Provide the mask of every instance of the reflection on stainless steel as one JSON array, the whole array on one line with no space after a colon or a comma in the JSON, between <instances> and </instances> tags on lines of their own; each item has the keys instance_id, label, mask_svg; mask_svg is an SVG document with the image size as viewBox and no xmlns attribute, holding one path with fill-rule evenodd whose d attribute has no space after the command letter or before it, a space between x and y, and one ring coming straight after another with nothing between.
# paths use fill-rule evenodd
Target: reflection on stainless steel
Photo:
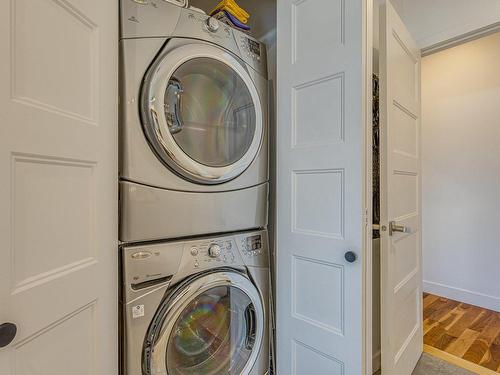
<instances>
[{"instance_id":1,"label":"reflection on stainless steel","mask_svg":"<svg viewBox=\"0 0 500 375\"><path fill-rule=\"evenodd\" d=\"M219 61L207 58L195 58L184 63L176 69L170 81L175 83L177 88L184 87L183 100L177 100L177 105L171 105L166 113L167 123L169 118L181 118L185 129L182 133L171 131L178 146L193 159L201 164L214 167L228 166L236 162L246 153L252 142L255 131L255 108L250 94L243 81L231 67ZM197 133L190 133L197 129L190 124L203 126L206 130L201 136ZM166 99L169 93L169 88L167 88Z\"/></svg>"},{"instance_id":2,"label":"reflection on stainless steel","mask_svg":"<svg viewBox=\"0 0 500 375\"><path fill-rule=\"evenodd\" d=\"M145 133L157 154L164 163L178 173L194 182L209 184L215 184L228 181L240 175L252 162L259 151L263 137L263 120L259 96L256 88L248 73L238 60L218 48L208 45L199 45L197 55L193 58L190 47L182 46L168 52L170 59L158 58L146 75L141 107Z\"/></svg>"},{"instance_id":3,"label":"reflection on stainless steel","mask_svg":"<svg viewBox=\"0 0 500 375\"><path fill-rule=\"evenodd\" d=\"M164 301L165 307L160 306L159 311L164 311L164 316L154 318L163 323L151 331L150 342L153 347L148 350L151 354L150 369L152 374L186 375L201 374L213 375L226 374L248 374L256 358L264 336L264 307L259 293L248 278L237 272L220 272L207 275L194 280L185 287L186 292L180 297ZM253 313L250 323L248 313L249 305ZM236 310L232 314L230 309Z\"/></svg>"},{"instance_id":4,"label":"reflection on stainless steel","mask_svg":"<svg viewBox=\"0 0 500 375\"><path fill-rule=\"evenodd\" d=\"M177 319L169 341L166 357L168 375L185 375L192 374L194 369L200 373L206 374L239 373L244 369L252 352L253 346L248 346L249 337L246 332L253 329L245 319L245 311L253 307L252 301L244 292L236 288L224 286L220 286L208 290L193 299ZM230 306L236 306L237 310L231 309Z\"/></svg>"}]
</instances>

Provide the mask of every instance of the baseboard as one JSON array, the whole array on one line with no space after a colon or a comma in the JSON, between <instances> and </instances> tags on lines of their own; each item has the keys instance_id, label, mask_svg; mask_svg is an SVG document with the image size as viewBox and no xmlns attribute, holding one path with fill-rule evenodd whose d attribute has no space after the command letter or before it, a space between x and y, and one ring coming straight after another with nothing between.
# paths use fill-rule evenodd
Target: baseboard
<instances>
[{"instance_id":1,"label":"baseboard","mask_svg":"<svg viewBox=\"0 0 500 375\"><path fill-rule=\"evenodd\" d=\"M373 354L372 367L372 373L376 373L381 367L381 352L379 349L379 351Z\"/></svg>"},{"instance_id":2,"label":"baseboard","mask_svg":"<svg viewBox=\"0 0 500 375\"><path fill-rule=\"evenodd\" d=\"M473 305L500 312L500 298L459 288L453 287L439 283L423 280L423 290L428 293L437 295L462 302Z\"/></svg>"},{"instance_id":3,"label":"baseboard","mask_svg":"<svg viewBox=\"0 0 500 375\"><path fill-rule=\"evenodd\" d=\"M458 367L460 367L476 374L485 375L498 375L498 373L494 371L463 359L450 354L446 352L440 350L428 345L424 345L424 352L445 361Z\"/></svg>"}]
</instances>

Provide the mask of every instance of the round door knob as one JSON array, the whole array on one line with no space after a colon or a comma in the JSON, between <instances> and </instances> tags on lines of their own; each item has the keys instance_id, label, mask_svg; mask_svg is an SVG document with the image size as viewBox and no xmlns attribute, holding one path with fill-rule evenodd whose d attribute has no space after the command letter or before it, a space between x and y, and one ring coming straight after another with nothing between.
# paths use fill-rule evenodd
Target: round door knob
<instances>
[{"instance_id":1,"label":"round door knob","mask_svg":"<svg viewBox=\"0 0 500 375\"><path fill-rule=\"evenodd\" d=\"M15 324L11 323L4 323L0 325L0 348L9 345L14 339L16 335L17 331L17 327Z\"/></svg>"},{"instance_id":2,"label":"round door knob","mask_svg":"<svg viewBox=\"0 0 500 375\"><path fill-rule=\"evenodd\" d=\"M347 262L352 263L356 261L357 257L355 253L351 251L349 251L345 253L345 258Z\"/></svg>"},{"instance_id":3,"label":"round door knob","mask_svg":"<svg viewBox=\"0 0 500 375\"><path fill-rule=\"evenodd\" d=\"M215 18L211 17L209 17L206 21L206 26L208 30L212 32L216 32L219 28L219 23Z\"/></svg>"},{"instance_id":4,"label":"round door knob","mask_svg":"<svg viewBox=\"0 0 500 375\"><path fill-rule=\"evenodd\" d=\"M210 246L208 250L208 255L213 258L216 258L220 256L222 252L220 245L214 244Z\"/></svg>"}]
</instances>

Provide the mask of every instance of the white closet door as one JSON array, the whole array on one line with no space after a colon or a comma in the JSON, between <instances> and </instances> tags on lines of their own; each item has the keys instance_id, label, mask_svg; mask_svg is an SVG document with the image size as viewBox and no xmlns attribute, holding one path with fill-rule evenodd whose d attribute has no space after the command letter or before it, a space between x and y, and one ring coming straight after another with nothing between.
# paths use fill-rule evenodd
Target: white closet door
<instances>
[{"instance_id":1,"label":"white closet door","mask_svg":"<svg viewBox=\"0 0 500 375\"><path fill-rule=\"evenodd\" d=\"M10 344L0 349L0 374L5 375L108 375L117 374L117 133L118 1L86 0L14 0L1 2L0 11L0 171L2 182L0 186L0 324L11 323L17 326L17 334Z\"/></svg>"},{"instance_id":2,"label":"white closet door","mask_svg":"<svg viewBox=\"0 0 500 375\"><path fill-rule=\"evenodd\" d=\"M366 52L364 34L366 30L366 2L362 0L278 0L278 28L277 43L278 68L277 115L278 119L277 154L277 374L282 375L361 375L364 370L364 298L363 269L366 259L364 253L364 171L366 75Z\"/></svg>"},{"instance_id":3,"label":"white closet door","mask_svg":"<svg viewBox=\"0 0 500 375\"><path fill-rule=\"evenodd\" d=\"M381 231L381 286L382 300L381 304L382 324L382 370L384 375L410 375L422 352L423 343L422 320L421 220L420 177L421 164L420 151L420 52L408 31L391 4L387 2L381 9L380 38L380 88L381 196L381 226L386 229Z\"/></svg>"}]
</instances>

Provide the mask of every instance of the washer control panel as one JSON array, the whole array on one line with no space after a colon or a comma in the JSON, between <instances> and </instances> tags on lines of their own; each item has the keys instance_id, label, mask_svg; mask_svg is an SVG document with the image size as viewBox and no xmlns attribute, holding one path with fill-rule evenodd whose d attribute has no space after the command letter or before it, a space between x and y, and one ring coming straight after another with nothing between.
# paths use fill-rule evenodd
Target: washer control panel
<instances>
[{"instance_id":1,"label":"washer control panel","mask_svg":"<svg viewBox=\"0 0 500 375\"><path fill-rule=\"evenodd\" d=\"M207 241L197 242L189 244L190 248L189 253L192 259L193 268L198 269L203 269L215 266L231 265L236 262L235 247L234 240L230 237L225 239L216 239Z\"/></svg>"},{"instance_id":2,"label":"washer control panel","mask_svg":"<svg viewBox=\"0 0 500 375\"><path fill-rule=\"evenodd\" d=\"M256 267L265 268L269 267L268 235L266 230L247 232L231 235L189 240L176 241L154 244L150 244L122 246L122 252L123 282L129 297L147 288L168 283L174 283L193 273L205 270L221 267L229 267L239 269L246 267Z\"/></svg>"},{"instance_id":3,"label":"washer control panel","mask_svg":"<svg viewBox=\"0 0 500 375\"><path fill-rule=\"evenodd\" d=\"M262 246L263 248L262 239L262 235L258 234L254 234L256 235L251 235L247 237L240 238L241 243L241 247L243 251L243 255L246 257L250 257L259 256L262 252Z\"/></svg>"},{"instance_id":4,"label":"washer control panel","mask_svg":"<svg viewBox=\"0 0 500 375\"><path fill-rule=\"evenodd\" d=\"M243 266L268 267L269 263L269 255L267 233L266 231L259 231L255 232L248 232L230 236L214 238L201 241L191 241L185 244L184 251L185 255L183 263L189 268L195 270L203 270L211 268L224 266L237 267Z\"/></svg>"}]
</instances>

